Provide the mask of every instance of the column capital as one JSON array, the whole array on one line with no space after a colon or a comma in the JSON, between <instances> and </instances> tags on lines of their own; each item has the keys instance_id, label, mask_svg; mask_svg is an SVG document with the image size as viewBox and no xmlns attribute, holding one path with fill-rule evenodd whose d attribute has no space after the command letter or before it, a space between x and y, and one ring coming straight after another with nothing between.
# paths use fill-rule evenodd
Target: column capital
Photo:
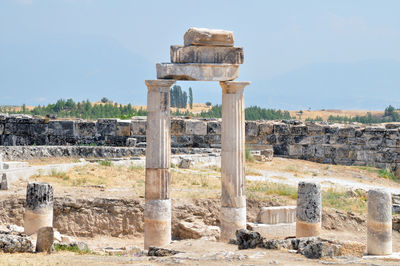
<instances>
[{"instance_id":1,"label":"column capital","mask_svg":"<svg viewBox=\"0 0 400 266\"><path fill-rule=\"evenodd\" d=\"M156 79L158 80L145 80L145 83L148 88L148 89L157 88L168 88L174 84L175 82L176 84L176 80Z\"/></svg>"},{"instance_id":2,"label":"column capital","mask_svg":"<svg viewBox=\"0 0 400 266\"><path fill-rule=\"evenodd\" d=\"M223 93L228 94L234 94L243 91L244 87L245 87L251 84L251 82L246 82L228 81L220 81L220 86L222 87L223 91Z\"/></svg>"}]
</instances>

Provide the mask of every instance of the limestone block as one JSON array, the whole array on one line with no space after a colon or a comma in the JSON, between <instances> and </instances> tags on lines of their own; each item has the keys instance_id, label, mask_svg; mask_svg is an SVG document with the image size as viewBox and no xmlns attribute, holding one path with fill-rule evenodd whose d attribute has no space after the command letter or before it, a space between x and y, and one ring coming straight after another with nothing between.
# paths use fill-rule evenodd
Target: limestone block
<instances>
[{"instance_id":1,"label":"limestone block","mask_svg":"<svg viewBox=\"0 0 400 266\"><path fill-rule=\"evenodd\" d=\"M50 121L48 124L48 129L49 135L61 136L72 137L76 135L74 121L60 120L61 121L54 120L56 121Z\"/></svg>"},{"instance_id":2,"label":"limestone block","mask_svg":"<svg viewBox=\"0 0 400 266\"><path fill-rule=\"evenodd\" d=\"M389 191L381 189L368 190L368 206L367 229L367 251L369 255L390 255L392 252L392 204L391 195Z\"/></svg>"},{"instance_id":3,"label":"limestone block","mask_svg":"<svg viewBox=\"0 0 400 266\"><path fill-rule=\"evenodd\" d=\"M78 136L83 137L95 137L96 133L96 122L88 121L80 121L75 124L76 131Z\"/></svg>"},{"instance_id":4,"label":"limestone block","mask_svg":"<svg viewBox=\"0 0 400 266\"><path fill-rule=\"evenodd\" d=\"M258 123L253 121L246 121L245 124L245 132L246 136L257 136L258 134Z\"/></svg>"},{"instance_id":5,"label":"limestone block","mask_svg":"<svg viewBox=\"0 0 400 266\"><path fill-rule=\"evenodd\" d=\"M223 64L243 64L244 55L242 47L226 47L204 46L183 46L175 45L170 48L171 63L200 63Z\"/></svg>"},{"instance_id":6,"label":"limestone block","mask_svg":"<svg viewBox=\"0 0 400 266\"><path fill-rule=\"evenodd\" d=\"M128 120L118 120L116 126L116 136L120 136L129 137L131 133L130 130L131 126L131 122Z\"/></svg>"},{"instance_id":7,"label":"limestone block","mask_svg":"<svg viewBox=\"0 0 400 266\"><path fill-rule=\"evenodd\" d=\"M299 182L298 187L297 203L296 214L296 237L304 237L319 236L321 229L322 206L321 195L321 188L320 184L308 182Z\"/></svg>"},{"instance_id":8,"label":"limestone block","mask_svg":"<svg viewBox=\"0 0 400 266\"><path fill-rule=\"evenodd\" d=\"M180 221L177 226L177 228L175 232L176 236L180 239L198 239L204 237L211 237L217 240L219 239L220 235L220 228L217 226L213 226L205 225L203 221L201 220L196 220L193 222Z\"/></svg>"},{"instance_id":9,"label":"limestone block","mask_svg":"<svg viewBox=\"0 0 400 266\"><path fill-rule=\"evenodd\" d=\"M196 45L201 46L205 45L210 46L234 46L234 36L232 31L222 30L218 29L196 28L192 27L186 32L184 36L184 45L187 46Z\"/></svg>"},{"instance_id":10,"label":"limestone block","mask_svg":"<svg viewBox=\"0 0 400 266\"><path fill-rule=\"evenodd\" d=\"M257 134L262 135L266 135L273 134L273 124L271 123L261 123L259 126L259 133Z\"/></svg>"},{"instance_id":11,"label":"limestone block","mask_svg":"<svg viewBox=\"0 0 400 266\"><path fill-rule=\"evenodd\" d=\"M236 79L238 76L239 69L239 65L235 64L181 64L161 63L156 64L157 74L158 79L188 80L199 81L228 81Z\"/></svg>"},{"instance_id":12,"label":"limestone block","mask_svg":"<svg viewBox=\"0 0 400 266\"><path fill-rule=\"evenodd\" d=\"M288 135L290 134L290 130L289 125L282 123L276 123L278 124L274 124L274 132L275 134L284 135Z\"/></svg>"},{"instance_id":13,"label":"limestone block","mask_svg":"<svg viewBox=\"0 0 400 266\"><path fill-rule=\"evenodd\" d=\"M126 141L126 146L129 147L135 147L137 142L137 139L135 138L127 138Z\"/></svg>"},{"instance_id":14,"label":"limestone block","mask_svg":"<svg viewBox=\"0 0 400 266\"><path fill-rule=\"evenodd\" d=\"M250 230L260 233L261 236L266 238L269 239L284 239L287 237L292 237L296 235L296 222L291 222L293 223L289 223L267 224L261 224L247 223L247 228Z\"/></svg>"},{"instance_id":15,"label":"limestone block","mask_svg":"<svg viewBox=\"0 0 400 266\"><path fill-rule=\"evenodd\" d=\"M302 155L303 152L302 151L303 146L298 144L293 144L295 145L289 145L289 156L298 156Z\"/></svg>"},{"instance_id":16,"label":"limestone block","mask_svg":"<svg viewBox=\"0 0 400 266\"><path fill-rule=\"evenodd\" d=\"M171 135L176 136L182 136L186 131L186 125L185 120L181 119L172 119L171 122Z\"/></svg>"},{"instance_id":17,"label":"limestone block","mask_svg":"<svg viewBox=\"0 0 400 266\"><path fill-rule=\"evenodd\" d=\"M98 119L97 123L96 124L96 132L102 136L115 136L116 133L117 119Z\"/></svg>"},{"instance_id":18,"label":"limestone block","mask_svg":"<svg viewBox=\"0 0 400 266\"><path fill-rule=\"evenodd\" d=\"M291 127L290 126L290 131L292 135L305 135L309 132L307 132L307 127L303 125L296 125Z\"/></svg>"},{"instance_id":19,"label":"limestone block","mask_svg":"<svg viewBox=\"0 0 400 266\"><path fill-rule=\"evenodd\" d=\"M132 120L131 123L131 135L146 135L146 127L147 121L145 120Z\"/></svg>"},{"instance_id":20,"label":"limestone block","mask_svg":"<svg viewBox=\"0 0 400 266\"><path fill-rule=\"evenodd\" d=\"M291 223L295 223L296 221L296 206L278 206L274 207L263 207L261 208L259 213L257 219L258 222L264 224L270 224Z\"/></svg>"},{"instance_id":21,"label":"limestone block","mask_svg":"<svg viewBox=\"0 0 400 266\"><path fill-rule=\"evenodd\" d=\"M207 123L207 134L210 135L220 135L221 133L221 122L217 121L211 121Z\"/></svg>"},{"instance_id":22,"label":"limestone block","mask_svg":"<svg viewBox=\"0 0 400 266\"><path fill-rule=\"evenodd\" d=\"M260 151L260 154L264 156L265 156L267 162L268 161L272 161L274 153L273 149L271 148L267 149L264 149Z\"/></svg>"},{"instance_id":23,"label":"limestone block","mask_svg":"<svg viewBox=\"0 0 400 266\"><path fill-rule=\"evenodd\" d=\"M3 135L4 131L4 129L5 125L2 123L0 123L0 135Z\"/></svg>"},{"instance_id":24,"label":"limestone block","mask_svg":"<svg viewBox=\"0 0 400 266\"><path fill-rule=\"evenodd\" d=\"M207 123L203 121L195 120L186 120L185 123L185 133L188 135L206 135L207 133Z\"/></svg>"},{"instance_id":25,"label":"limestone block","mask_svg":"<svg viewBox=\"0 0 400 266\"><path fill-rule=\"evenodd\" d=\"M36 252L44 252L51 253L54 240L54 232L53 227L43 227L38 230L36 246Z\"/></svg>"}]
</instances>

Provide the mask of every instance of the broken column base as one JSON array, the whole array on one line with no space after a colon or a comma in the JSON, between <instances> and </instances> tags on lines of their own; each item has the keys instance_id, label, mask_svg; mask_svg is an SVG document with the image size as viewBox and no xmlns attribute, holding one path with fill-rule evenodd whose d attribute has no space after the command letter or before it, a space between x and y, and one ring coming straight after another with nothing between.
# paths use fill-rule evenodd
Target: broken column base
<instances>
[{"instance_id":1,"label":"broken column base","mask_svg":"<svg viewBox=\"0 0 400 266\"><path fill-rule=\"evenodd\" d=\"M320 236L321 232L321 222L315 223L310 223L302 221L301 221L298 219L297 218L296 225L296 237L298 238L307 237Z\"/></svg>"},{"instance_id":2,"label":"broken column base","mask_svg":"<svg viewBox=\"0 0 400 266\"><path fill-rule=\"evenodd\" d=\"M47 208L42 208L38 210L33 210L25 209L24 220L24 230L25 234L30 235L36 233L40 228L45 227L52 227L53 225L53 208L52 206Z\"/></svg>"},{"instance_id":3,"label":"broken column base","mask_svg":"<svg viewBox=\"0 0 400 266\"><path fill-rule=\"evenodd\" d=\"M171 242L171 199L165 200L150 200L145 203L144 218L144 248L147 249L151 246L160 247L167 245Z\"/></svg>"},{"instance_id":4,"label":"broken column base","mask_svg":"<svg viewBox=\"0 0 400 266\"><path fill-rule=\"evenodd\" d=\"M225 242L229 242L230 239L235 239L236 237L236 230L242 229L246 229L246 208L244 207L240 208L222 207L221 206L220 217L220 226L221 230L220 241Z\"/></svg>"}]
</instances>

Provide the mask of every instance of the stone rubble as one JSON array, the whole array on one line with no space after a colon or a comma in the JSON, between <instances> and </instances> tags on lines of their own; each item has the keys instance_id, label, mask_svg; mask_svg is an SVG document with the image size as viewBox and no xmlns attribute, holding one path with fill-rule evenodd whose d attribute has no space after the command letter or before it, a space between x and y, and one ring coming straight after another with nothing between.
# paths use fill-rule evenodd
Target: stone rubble
<instances>
[{"instance_id":1,"label":"stone rubble","mask_svg":"<svg viewBox=\"0 0 400 266\"><path fill-rule=\"evenodd\" d=\"M324 239L317 237L293 238L282 240L272 240L261 237L258 233L243 229L236 232L238 247L240 249L256 248L256 247L268 249L279 249L296 250L297 253L301 254L310 259L319 259L324 257L353 256L362 257L365 250L365 245L357 242L343 242Z\"/></svg>"},{"instance_id":2,"label":"stone rubble","mask_svg":"<svg viewBox=\"0 0 400 266\"><path fill-rule=\"evenodd\" d=\"M162 257L175 255L182 252L174 250L163 248L156 247L150 246L148 252L148 256Z\"/></svg>"},{"instance_id":3,"label":"stone rubble","mask_svg":"<svg viewBox=\"0 0 400 266\"><path fill-rule=\"evenodd\" d=\"M30 239L29 237L22 233L9 231L0 231L0 251L7 253L28 252L33 252L34 248L33 244Z\"/></svg>"}]
</instances>

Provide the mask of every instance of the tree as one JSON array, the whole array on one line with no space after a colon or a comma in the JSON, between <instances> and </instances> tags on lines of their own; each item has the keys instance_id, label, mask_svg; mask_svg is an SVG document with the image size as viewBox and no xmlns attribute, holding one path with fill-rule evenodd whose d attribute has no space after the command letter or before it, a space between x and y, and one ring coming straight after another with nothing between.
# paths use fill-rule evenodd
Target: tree
<instances>
[{"instance_id":1,"label":"tree","mask_svg":"<svg viewBox=\"0 0 400 266\"><path fill-rule=\"evenodd\" d=\"M208 101L208 102L205 103L207 107L208 106L212 106L212 103Z\"/></svg>"},{"instance_id":2,"label":"tree","mask_svg":"<svg viewBox=\"0 0 400 266\"><path fill-rule=\"evenodd\" d=\"M190 109L193 109L193 96L192 89L193 88L189 87L189 101Z\"/></svg>"},{"instance_id":3,"label":"tree","mask_svg":"<svg viewBox=\"0 0 400 266\"><path fill-rule=\"evenodd\" d=\"M108 103L109 101L109 99L105 97L104 96L101 100L102 103Z\"/></svg>"}]
</instances>

